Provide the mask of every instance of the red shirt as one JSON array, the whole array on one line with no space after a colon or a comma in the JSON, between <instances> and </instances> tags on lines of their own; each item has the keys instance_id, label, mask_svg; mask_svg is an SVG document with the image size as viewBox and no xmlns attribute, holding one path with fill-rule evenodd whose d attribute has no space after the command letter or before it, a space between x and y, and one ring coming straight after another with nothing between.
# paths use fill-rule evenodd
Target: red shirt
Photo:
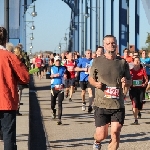
<instances>
[{"instance_id":1,"label":"red shirt","mask_svg":"<svg viewBox=\"0 0 150 150\"><path fill-rule=\"evenodd\" d=\"M19 60L17 56L6 50L4 50L0 48L0 85L0 110L17 110L18 108L18 103L19 99L18 92L17 84L24 84L29 83L29 74L27 70L25 65Z\"/></svg>"},{"instance_id":2,"label":"red shirt","mask_svg":"<svg viewBox=\"0 0 150 150\"><path fill-rule=\"evenodd\" d=\"M40 58L37 58L35 59L36 67L40 68L43 62L44 61Z\"/></svg>"},{"instance_id":3,"label":"red shirt","mask_svg":"<svg viewBox=\"0 0 150 150\"><path fill-rule=\"evenodd\" d=\"M133 62L133 60L131 56L127 56L125 59L123 55L122 58L123 58L129 63Z\"/></svg>"},{"instance_id":4,"label":"red shirt","mask_svg":"<svg viewBox=\"0 0 150 150\"><path fill-rule=\"evenodd\" d=\"M68 59L64 65L65 67L66 65L66 68L69 73L69 78L75 78L75 73L74 69L76 66L76 64L74 60L70 61Z\"/></svg>"},{"instance_id":5,"label":"red shirt","mask_svg":"<svg viewBox=\"0 0 150 150\"><path fill-rule=\"evenodd\" d=\"M144 77L148 76L147 75L146 72L144 68L140 68L140 69L136 71L137 70L131 69L130 72L132 78L132 82L134 80L142 80L144 84Z\"/></svg>"}]
</instances>

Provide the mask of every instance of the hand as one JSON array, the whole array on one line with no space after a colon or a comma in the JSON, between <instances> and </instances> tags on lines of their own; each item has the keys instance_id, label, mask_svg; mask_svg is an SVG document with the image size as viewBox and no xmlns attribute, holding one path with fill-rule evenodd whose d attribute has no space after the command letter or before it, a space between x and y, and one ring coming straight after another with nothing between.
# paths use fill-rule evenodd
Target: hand
<instances>
[{"instance_id":1,"label":"hand","mask_svg":"<svg viewBox=\"0 0 150 150\"><path fill-rule=\"evenodd\" d=\"M67 74L64 74L64 79L67 79Z\"/></svg>"},{"instance_id":2,"label":"hand","mask_svg":"<svg viewBox=\"0 0 150 150\"><path fill-rule=\"evenodd\" d=\"M146 87L147 84L144 83L143 85L142 83L142 87Z\"/></svg>"},{"instance_id":3,"label":"hand","mask_svg":"<svg viewBox=\"0 0 150 150\"><path fill-rule=\"evenodd\" d=\"M83 71L88 72L88 68L83 68Z\"/></svg>"},{"instance_id":4,"label":"hand","mask_svg":"<svg viewBox=\"0 0 150 150\"><path fill-rule=\"evenodd\" d=\"M121 80L122 83L126 84L127 82L127 80L124 76Z\"/></svg>"},{"instance_id":5,"label":"hand","mask_svg":"<svg viewBox=\"0 0 150 150\"><path fill-rule=\"evenodd\" d=\"M95 82L95 87L99 89L101 89L103 84L100 82Z\"/></svg>"},{"instance_id":6,"label":"hand","mask_svg":"<svg viewBox=\"0 0 150 150\"><path fill-rule=\"evenodd\" d=\"M54 74L50 76L51 78L58 77L59 77L59 74Z\"/></svg>"}]
</instances>

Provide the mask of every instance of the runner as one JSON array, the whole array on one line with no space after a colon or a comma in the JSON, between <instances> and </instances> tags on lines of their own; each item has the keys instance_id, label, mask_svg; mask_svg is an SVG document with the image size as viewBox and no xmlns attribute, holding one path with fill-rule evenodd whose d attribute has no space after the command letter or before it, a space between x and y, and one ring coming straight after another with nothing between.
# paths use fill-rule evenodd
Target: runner
<instances>
[{"instance_id":1,"label":"runner","mask_svg":"<svg viewBox=\"0 0 150 150\"><path fill-rule=\"evenodd\" d=\"M39 69L39 72L37 72L37 76L39 76L40 81L41 79L41 67L43 63L43 60L41 59L41 55L38 55L38 56L35 60L36 67Z\"/></svg>"},{"instance_id":2,"label":"runner","mask_svg":"<svg viewBox=\"0 0 150 150\"><path fill-rule=\"evenodd\" d=\"M61 125L62 124L61 120L62 112L62 102L64 99L64 85L63 80L64 82L63 77L66 75L64 75L66 71L65 67L63 66L61 66L61 58L59 56L55 56L54 59L54 63L55 65L51 67L50 73L51 81L51 104L52 114L52 118L55 119L56 117L56 107L55 109L56 101L57 96L58 98L58 120L57 125Z\"/></svg>"},{"instance_id":3,"label":"runner","mask_svg":"<svg viewBox=\"0 0 150 150\"><path fill-rule=\"evenodd\" d=\"M130 55L130 52L128 48L126 48L123 50L124 56L121 58L123 58L127 61L129 65L129 69L132 69L134 65L133 64L133 59ZM123 91L124 95L124 100L126 103L126 96L129 91L129 88L128 87L124 87L124 84L122 84Z\"/></svg>"},{"instance_id":4,"label":"runner","mask_svg":"<svg viewBox=\"0 0 150 150\"><path fill-rule=\"evenodd\" d=\"M96 57L102 56L104 53L104 48L102 46L98 46L96 50ZM95 97L95 87L91 85L92 94L93 100L92 100L90 105L92 105L93 102ZM88 71L90 75L90 70L94 59L93 58L90 62L90 66ZM92 110L91 109L91 111L92 111Z\"/></svg>"},{"instance_id":5,"label":"runner","mask_svg":"<svg viewBox=\"0 0 150 150\"><path fill-rule=\"evenodd\" d=\"M133 61L131 56L129 56L130 52L129 49L125 48L123 51L124 55L122 58L123 58L129 63L131 63Z\"/></svg>"},{"instance_id":6,"label":"runner","mask_svg":"<svg viewBox=\"0 0 150 150\"><path fill-rule=\"evenodd\" d=\"M92 58L91 57L92 53L91 50L86 50L85 55L87 57L83 58L80 58L76 68L75 71L80 71L80 86L82 90L81 94L82 102L82 110L84 111L86 110L86 106L85 97L86 90L88 87L89 99L89 103L88 112L92 111L92 108L91 103L93 100L91 87L89 83L88 82L88 75L89 77L88 69L90 66L90 62Z\"/></svg>"},{"instance_id":7,"label":"runner","mask_svg":"<svg viewBox=\"0 0 150 150\"><path fill-rule=\"evenodd\" d=\"M95 110L94 114L96 129L95 136L94 134L95 141L93 145L93 150L100 150L101 148L101 141L105 139L108 135L108 129L110 121L111 123L111 140L108 147L109 150L117 150L119 146L120 136L121 129L124 123L125 111L125 109L123 95L122 82L126 86L130 87L131 83L131 78L128 64L127 63L124 59L116 59L116 49L117 45L115 36L110 35L106 35L103 40L104 44L105 54L101 56L94 59L90 72L89 80L90 84L94 86L96 88L96 92L94 102Z\"/></svg>"},{"instance_id":8,"label":"runner","mask_svg":"<svg viewBox=\"0 0 150 150\"><path fill-rule=\"evenodd\" d=\"M138 115L140 119L141 118L141 114L142 113L138 114L140 111L141 109L142 111L143 102L142 100L144 99L145 89L147 85L148 81L148 76L147 78L146 72L142 65L140 65L140 59L139 57L135 57L134 60L134 68L130 71L132 78L132 85L129 91L129 95L132 102L133 116L134 114L135 122L131 124L134 125L138 125L138 121L137 117Z\"/></svg>"},{"instance_id":9,"label":"runner","mask_svg":"<svg viewBox=\"0 0 150 150\"><path fill-rule=\"evenodd\" d=\"M66 57L64 51L61 55L61 64L63 67L66 62Z\"/></svg>"},{"instance_id":10,"label":"runner","mask_svg":"<svg viewBox=\"0 0 150 150\"><path fill-rule=\"evenodd\" d=\"M148 81L150 81L150 58L146 57L146 51L144 50L143 49L142 54L140 59L141 63L146 70L146 73L148 77ZM148 91L150 88L150 82L149 82L146 89L145 98L149 99Z\"/></svg>"},{"instance_id":11,"label":"runner","mask_svg":"<svg viewBox=\"0 0 150 150\"><path fill-rule=\"evenodd\" d=\"M74 91L75 81L76 74L75 70L76 64L74 59L73 61L73 53L71 52L69 52L68 57L68 59L67 59L65 64L64 65L66 68L68 73L67 74L67 79L65 81L66 93L66 97L67 99L68 95L70 89L69 101L71 102L72 100L72 96Z\"/></svg>"}]
</instances>

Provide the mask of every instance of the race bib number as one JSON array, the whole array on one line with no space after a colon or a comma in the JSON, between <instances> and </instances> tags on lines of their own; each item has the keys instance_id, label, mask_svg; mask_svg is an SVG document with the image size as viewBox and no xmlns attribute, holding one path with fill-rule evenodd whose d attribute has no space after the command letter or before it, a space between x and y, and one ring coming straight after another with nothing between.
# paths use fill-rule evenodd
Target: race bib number
<instances>
[{"instance_id":1,"label":"race bib number","mask_svg":"<svg viewBox=\"0 0 150 150\"><path fill-rule=\"evenodd\" d=\"M119 89L116 87L107 87L105 91L104 92L105 96L103 97L115 99L119 99Z\"/></svg>"},{"instance_id":2,"label":"race bib number","mask_svg":"<svg viewBox=\"0 0 150 150\"><path fill-rule=\"evenodd\" d=\"M143 81L141 80L133 80L133 84L134 88L136 86L142 86Z\"/></svg>"},{"instance_id":3,"label":"race bib number","mask_svg":"<svg viewBox=\"0 0 150 150\"><path fill-rule=\"evenodd\" d=\"M65 88L64 87L61 83L61 85L55 85L55 90L60 91L61 91Z\"/></svg>"}]
</instances>

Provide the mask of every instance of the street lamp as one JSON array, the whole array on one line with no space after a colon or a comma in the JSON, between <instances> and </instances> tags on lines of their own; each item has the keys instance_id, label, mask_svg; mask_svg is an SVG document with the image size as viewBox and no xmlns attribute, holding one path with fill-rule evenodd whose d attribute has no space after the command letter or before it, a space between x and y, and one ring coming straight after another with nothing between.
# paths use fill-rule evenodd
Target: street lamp
<instances>
[{"instance_id":1,"label":"street lamp","mask_svg":"<svg viewBox=\"0 0 150 150\"><path fill-rule=\"evenodd\" d=\"M36 17L37 16L37 12L35 10L35 3L33 6L27 5L22 5L22 6L26 7L25 11L27 8L27 6L31 6L29 7L34 9L33 10L31 14L29 13L32 17Z\"/></svg>"},{"instance_id":2,"label":"street lamp","mask_svg":"<svg viewBox=\"0 0 150 150\"><path fill-rule=\"evenodd\" d=\"M33 33L31 33L32 37L31 35L30 40L34 40Z\"/></svg>"},{"instance_id":3,"label":"street lamp","mask_svg":"<svg viewBox=\"0 0 150 150\"><path fill-rule=\"evenodd\" d=\"M59 43L59 47L58 47L61 55L61 43Z\"/></svg>"},{"instance_id":4,"label":"street lamp","mask_svg":"<svg viewBox=\"0 0 150 150\"><path fill-rule=\"evenodd\" d=\"M35 10L35 3L33 6L33 12L30 14L34 17L38 16L37 15L37 12ZM30 8L31 8L31 7L30 6Z\"/></svg>"},{"instance_id":5,"label":"street lamp","mask_svg":"<svg viewBox=\"0 0 150 150\"><path fill-rule=\"evenodd\" d=\"M31 42L30 45L31 43L30 48L31 49L33 49L33 46Z\"/></svg>"},{"instance_id":6,"label":"street lamp","mask_svg":"<svg viewBox=\"0 0 150 150\"><path fill-rule=\"evenodd\" d=\"M33 23L35 21L26 21L24 22L32 23L32 27L31 25L30 29L33 30L35 29L35 27Z\"/></svg>"}]
</instances>

